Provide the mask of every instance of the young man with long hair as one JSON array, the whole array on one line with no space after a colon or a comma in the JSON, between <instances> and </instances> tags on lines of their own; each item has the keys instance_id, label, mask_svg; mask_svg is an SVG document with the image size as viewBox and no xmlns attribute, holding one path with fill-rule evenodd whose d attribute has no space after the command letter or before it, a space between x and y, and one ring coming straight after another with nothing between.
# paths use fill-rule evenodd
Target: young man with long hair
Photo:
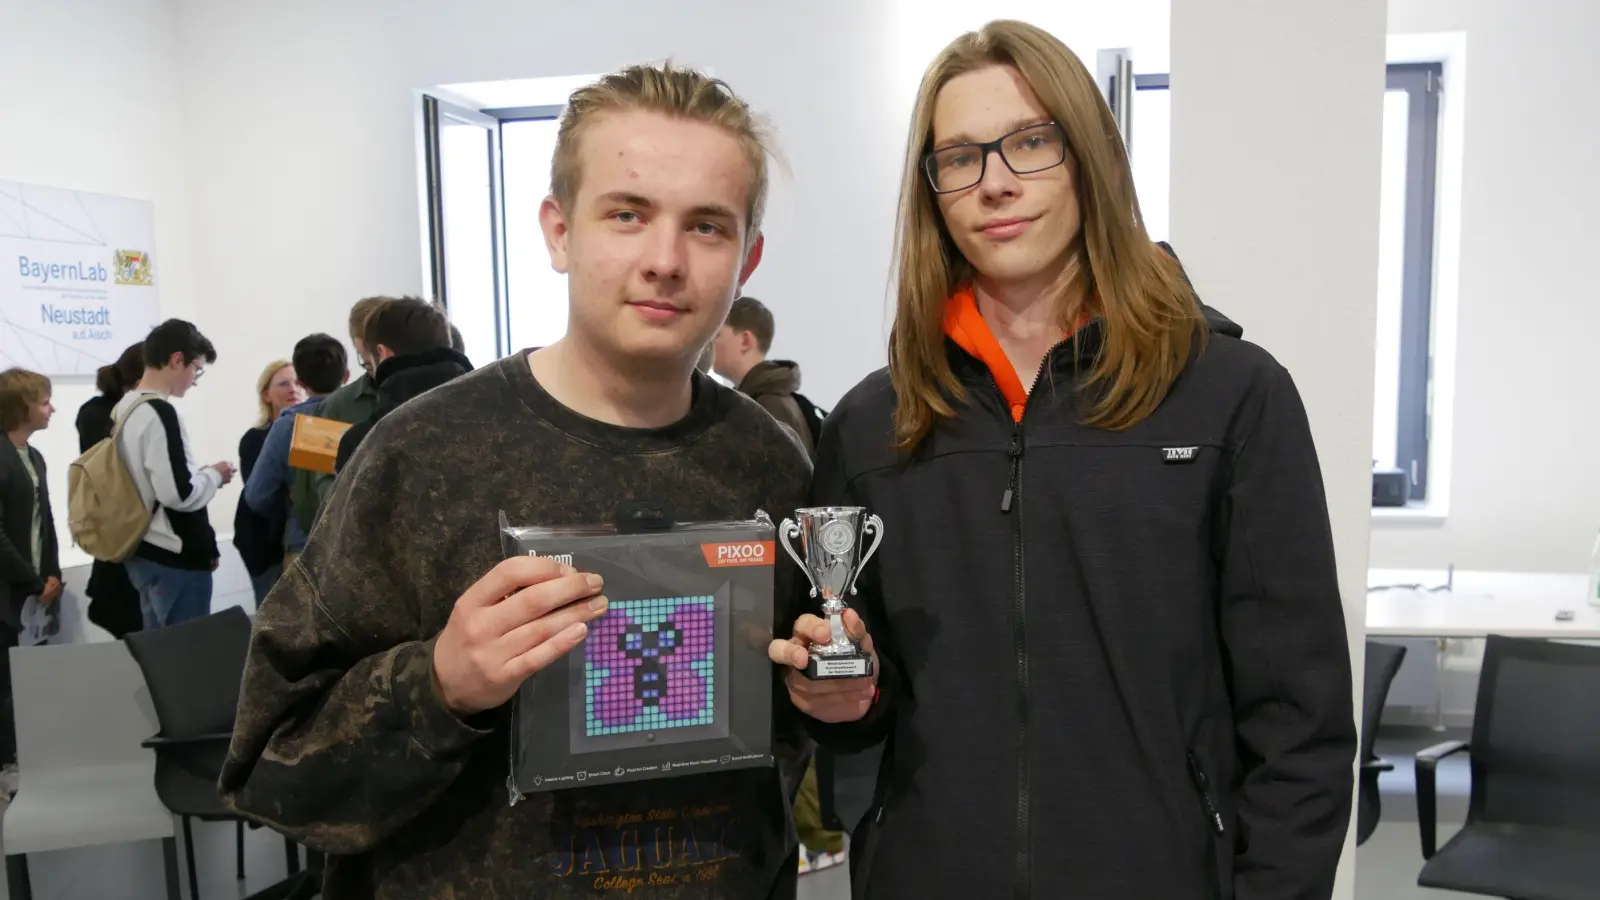
<instances>
[{"instance_id":1,"label":"young man with long hair","mask_svg":"<svg viewBox=\"0 0 1600 900\"><path fill-rule=\"evenodd\" d=\"M339 476L311 540L258 612L232 747L220 782L228 803L330 856L323 897L333 900L460 897L487 900L624 895L639 898L794 898L798 864L786 793L802 772L805 737L773 668L779 770L757 769L563 790L508 804L506 706L525 679L573 652L608 603L601 580L546 557L502 558L497 521L556 526L611 522L625 499L665 500L683 521L747 519L759 509L781 518L802 501L811 472L801 446L753 401L699 373L694 366L761 256L760 224L767 183L767 142L755 114L722 83L684 68L636 66L608 76L572 95L561 122L541 222L554 267L569 276L569 329L551 346L511 355L417 397L380 419ZM780 567L780 587L799 576Z\"/></svg>"},{"instance_id":2,"label":"young man with long hair","mask_svg":"<svg viewBox=\"0 0 1600 900\"><path fill-rule=\"evenodd\" d=\"M1349 818L1355 745L1349 659L1324 491L1306 414L1287 371L1229 321L1201 305L1174 257L1146 236L1119 132L1090 74L1061 41L1025 23L995 22L950 44L927 71L917 99L900 203L898 304L888 367L853 389L829 417L818 451L813 503L862 505L883 517L885 534L846 625L878 657L872 678L810 682L800 672L808 643L828 640L827 626L808 614L771 654L791 666L789 690L820 742L847 749L889 739L876 799L852 849L858 897L913 898L936 896L1303 900L1329 897Z\"/></svg>"}]
</instances>

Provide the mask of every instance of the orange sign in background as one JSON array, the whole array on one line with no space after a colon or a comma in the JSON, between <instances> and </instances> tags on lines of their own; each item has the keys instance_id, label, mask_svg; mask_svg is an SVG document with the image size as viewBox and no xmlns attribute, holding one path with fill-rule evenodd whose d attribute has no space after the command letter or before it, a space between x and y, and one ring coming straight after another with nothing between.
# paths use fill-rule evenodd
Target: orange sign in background
<instances>
[{"instance_id":1,"label":"orange sign in background","mask_svg":"<svg viewBox=\"0 0 1600 900\"><path fill-rule=\"evenodd\" d=\"M708 566L715 568L738 566L762 566L775 564L775 541L747 541L743 542L701 544Z\"/></svg>"}]
</instances>

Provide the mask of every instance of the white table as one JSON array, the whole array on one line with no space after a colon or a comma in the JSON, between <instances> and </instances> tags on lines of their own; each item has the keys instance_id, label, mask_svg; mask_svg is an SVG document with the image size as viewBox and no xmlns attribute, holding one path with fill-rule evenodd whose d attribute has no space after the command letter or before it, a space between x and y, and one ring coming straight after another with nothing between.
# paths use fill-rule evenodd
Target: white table
<instances>
[{"instance_id":1,"label":"white table","mask_svg":"<svg viewBox=\"0 0 1600 900\"><path fill-rule=\"evenodd\" d=\"M1600 610L1586 602L1587 575L1574 574L1455 571L1452 579L1446 571L1378 570L1369 571L1366 616L1367 636L1459 638L1481 638L1493 634L1526 638L1600 640ZM1422 590L1396 589L1372 590L1379 586L1421 584ZM1563 610L1573 612L1572 622L1557 621L1556 613ZM1453 584L1450 590L1428 591L1447 582Z\"/></svg>"},{"instance_id":2,"label":"white table","mask_svg":"<svg viewBox=\"0 0 1600 900\"><path fill-rule=\"evenodd\" d=\"M1366 636L1436 638L1435 681L1436 732L1444 730L1442 686L1449 638L1482 638L1492 634L1537 639L1600 640L1600 610L1586 602L1588 576L1581 574L1494 572L1490 571L1369 570L1366 616ZM1560 621L1555 616L1563 610L1573 613L1571 621Z\"/></svg>"}]
</instances>

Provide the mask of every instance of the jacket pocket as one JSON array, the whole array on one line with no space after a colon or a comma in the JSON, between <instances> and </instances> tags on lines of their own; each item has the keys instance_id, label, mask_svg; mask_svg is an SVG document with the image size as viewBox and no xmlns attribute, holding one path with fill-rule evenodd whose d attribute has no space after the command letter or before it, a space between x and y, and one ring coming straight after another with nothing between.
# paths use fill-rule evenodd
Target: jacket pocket
<instances>
[{"instance_id":1,"label":"jacket pocket","mask_svg":"<svg viewBox=\"0 0 1600 900\"><path fill-rule=\"evenodd\" d=\"M1196 791L1203 817L1207 840L1204 847L1205 857L1205 872L1208 882L1210 896L1218 900L1224 900L1225 895L1219 869L1219 854L1224 841L1228 837L1226 824L1218 806L1214 790L1199 753L1190 749L1187 754L1187 765L1191 781Z\"/></svg>"}]
</instances>

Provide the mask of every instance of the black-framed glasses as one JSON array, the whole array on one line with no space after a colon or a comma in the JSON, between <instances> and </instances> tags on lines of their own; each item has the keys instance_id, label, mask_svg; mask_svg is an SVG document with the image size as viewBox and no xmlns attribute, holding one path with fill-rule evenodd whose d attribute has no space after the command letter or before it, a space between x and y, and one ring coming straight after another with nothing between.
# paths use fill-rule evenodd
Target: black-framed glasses
<instances>
[{"instance_id":1,"label":"black-framed glasses","mask_svg":"<svg viewBox=\"0 0 1600 900\"><path fill-rule=\"evenodd\" d=\"M941 148L925 155L922 167L935 193L948 193L968 189L980 183L985 175L988 156L996 151L1013 174L1024 175L1039 172L1063 164L1066 154L1066 136L1063 128L1054 121L1022 128L989 142L960 144Z\"/></svg>"}]
</instances>

